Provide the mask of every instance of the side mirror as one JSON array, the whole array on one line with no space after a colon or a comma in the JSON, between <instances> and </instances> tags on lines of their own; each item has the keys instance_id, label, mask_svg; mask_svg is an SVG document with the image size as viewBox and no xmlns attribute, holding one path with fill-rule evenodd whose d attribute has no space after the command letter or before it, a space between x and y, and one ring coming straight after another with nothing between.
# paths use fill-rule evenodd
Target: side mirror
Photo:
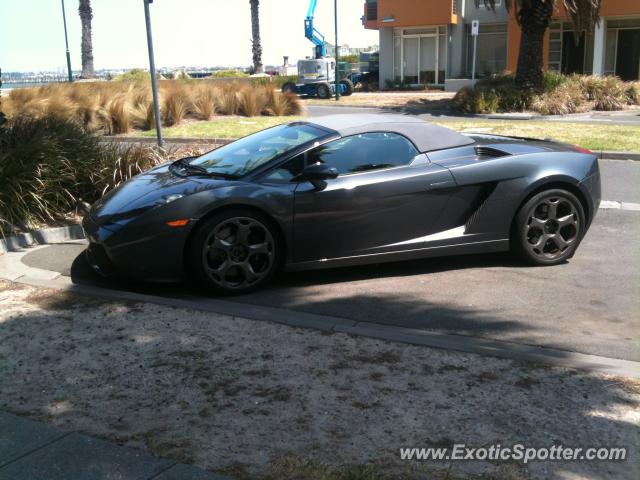
<instances>
[{"instance_id":1,"label":"side mirror","mask_svg":"<svg viewBox=\"0 0 640 480\"><path fill-rule=\"evenodd\" d=\"M327 187L326 180L337 178L339 174L338 170L323 163L315 163L304 168L302 172L302 176L315 186L316 190L322 190Z\"/></svg>"}]
</instances>

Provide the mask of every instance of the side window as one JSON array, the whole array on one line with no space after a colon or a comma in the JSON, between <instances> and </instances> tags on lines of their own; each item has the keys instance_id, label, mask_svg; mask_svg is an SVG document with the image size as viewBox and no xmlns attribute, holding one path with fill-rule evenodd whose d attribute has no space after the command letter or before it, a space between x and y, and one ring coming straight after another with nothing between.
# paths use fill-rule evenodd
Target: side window
<instances>
[{"instance_id":1,"label":"side window","mask_svg":"<svg viewBox=\"0 0 640 480\"><path fill-rule=\"evenodd\" d=\"M328 143L308 152L307 165L320 162L336 168L340 174L346 174L395 167L409 164L419 152L415 148L411 142L401 135L388 132L373 132L345 137Z\"/></svg>"},{"instance_id":2,"label":"side window","mask_svg":"<svg viewBox=\"0 0 640 480\"><path fill-rule=\"evenodd\" d=\"M283 164L267 173L262 179L263 182L270 183L290 183L295 177L301 173L305 165L305 154L300 154L289 160Z\"/></svg>"}]
</instances>

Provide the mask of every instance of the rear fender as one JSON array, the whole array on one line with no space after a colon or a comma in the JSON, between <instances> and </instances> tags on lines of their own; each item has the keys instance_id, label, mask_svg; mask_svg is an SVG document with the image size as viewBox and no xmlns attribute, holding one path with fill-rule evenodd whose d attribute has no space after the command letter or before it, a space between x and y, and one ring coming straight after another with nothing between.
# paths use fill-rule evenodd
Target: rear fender
<instances>
[{"instance_id":1,"label":"rear fender","mask_svg":"<svg viewBox=\"0 0 640 480\"><path fill-rule=\"evenodd\" d=\"M450 171L460 187L497 182L496 188L474 215L473 224L468 226L468 233L482 233L501 238L508 238L512 220L523 201L533 192L548 184L565 184L582 193L587 205L589 212L593 211L592 200L585 188L580 183L592 170L595 157L581 153L567 152L547 152L517 156L511 156L485 160L476 160L451 167Z\"/></svg>"}]
</instances>

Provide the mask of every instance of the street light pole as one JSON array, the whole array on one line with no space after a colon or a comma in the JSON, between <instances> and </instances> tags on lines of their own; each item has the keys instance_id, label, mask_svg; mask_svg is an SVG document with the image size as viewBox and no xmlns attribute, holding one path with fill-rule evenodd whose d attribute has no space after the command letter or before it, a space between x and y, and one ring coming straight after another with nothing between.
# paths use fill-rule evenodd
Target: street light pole
<instances>
[{"instance_id":1,"label":"street light pole","mask_svg":"<svg viewBox=\"0 0 640 480\"><path fill-rule=\"evenodd\" d=\"M335 95L336 101L339 101L340 97L339 69L338 64L339 57L338 34L338 21L337 0L334 0L334 11L335 33L335 44L336 56L335 60L336 64L335 75L335 91L336 91Z\"/></svg>"},{"instance_id":2,"label":"street light pole","mask_svg":"<svg viewBox=\"0 0 640 480\"><path fill-rule=\"evenodd\" d=\"M65 8L64 1L65 0L61 0L63 20L65 38L66 52L66 57L68 72L68 81L71 82L73 81L71 65L70 53L69 49L67 29Z\"/></svg>"},{"instance_id":3,"label":"street light pole","mask_svg":"<svg viewBox=\"0 0 640 480\"><path fill-rule=\"evenodd\" d=\"M149 4L154 2L152 0L143 0L145 16L147 37L149 59L152 89L154 108L157 137L158 146L163 147L163 142L161 126L160 112L155 64L153 46L150 16L149 8Z\"/></svg>"}]
</instances>

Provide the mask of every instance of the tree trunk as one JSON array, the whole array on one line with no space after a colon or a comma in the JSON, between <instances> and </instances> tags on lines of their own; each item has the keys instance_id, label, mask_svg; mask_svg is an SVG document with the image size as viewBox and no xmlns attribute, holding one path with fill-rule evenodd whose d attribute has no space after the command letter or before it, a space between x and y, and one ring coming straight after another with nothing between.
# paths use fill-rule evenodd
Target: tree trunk
<instances>
[{"instance_id":1,"label":"tree trunk","mask_svg":"<svg viewBox=\"0 0 640 480\"><path fill-rule=\"evenodd\" d=\"M553 0L529 2L528 6L522 5L518 13L522 33L515 81L518 86L525 88L541 89L543 85L543 55L544 35L551 21L554 4Z\"/></svg>"},{"instance_id":2,"label":"tree trunk","mask_svg":"<svg viewBox=\"0 0 640 480\"><path fill-rule=\"evenodd\" d=\"M263 73L262 55L262 51L260 35L259 12L259 0L250 0L251 12L252 34L252 47L253 65L254 73Z\"/></svg>"},{"instance_id":3,"label":"tree trunk","mask_svg":"<svg viewBox=\"0 0 640 480\"><path fill-rule=\"evenodd\" d=\"M90 0L79 0L79 8L78 10L81 21L82 28L81 49L82 70L81 77L84 78L90 78L95 77L93 53L92 50L92 41L91 24L93 16Z\"/></svg>"}]
</instances>

